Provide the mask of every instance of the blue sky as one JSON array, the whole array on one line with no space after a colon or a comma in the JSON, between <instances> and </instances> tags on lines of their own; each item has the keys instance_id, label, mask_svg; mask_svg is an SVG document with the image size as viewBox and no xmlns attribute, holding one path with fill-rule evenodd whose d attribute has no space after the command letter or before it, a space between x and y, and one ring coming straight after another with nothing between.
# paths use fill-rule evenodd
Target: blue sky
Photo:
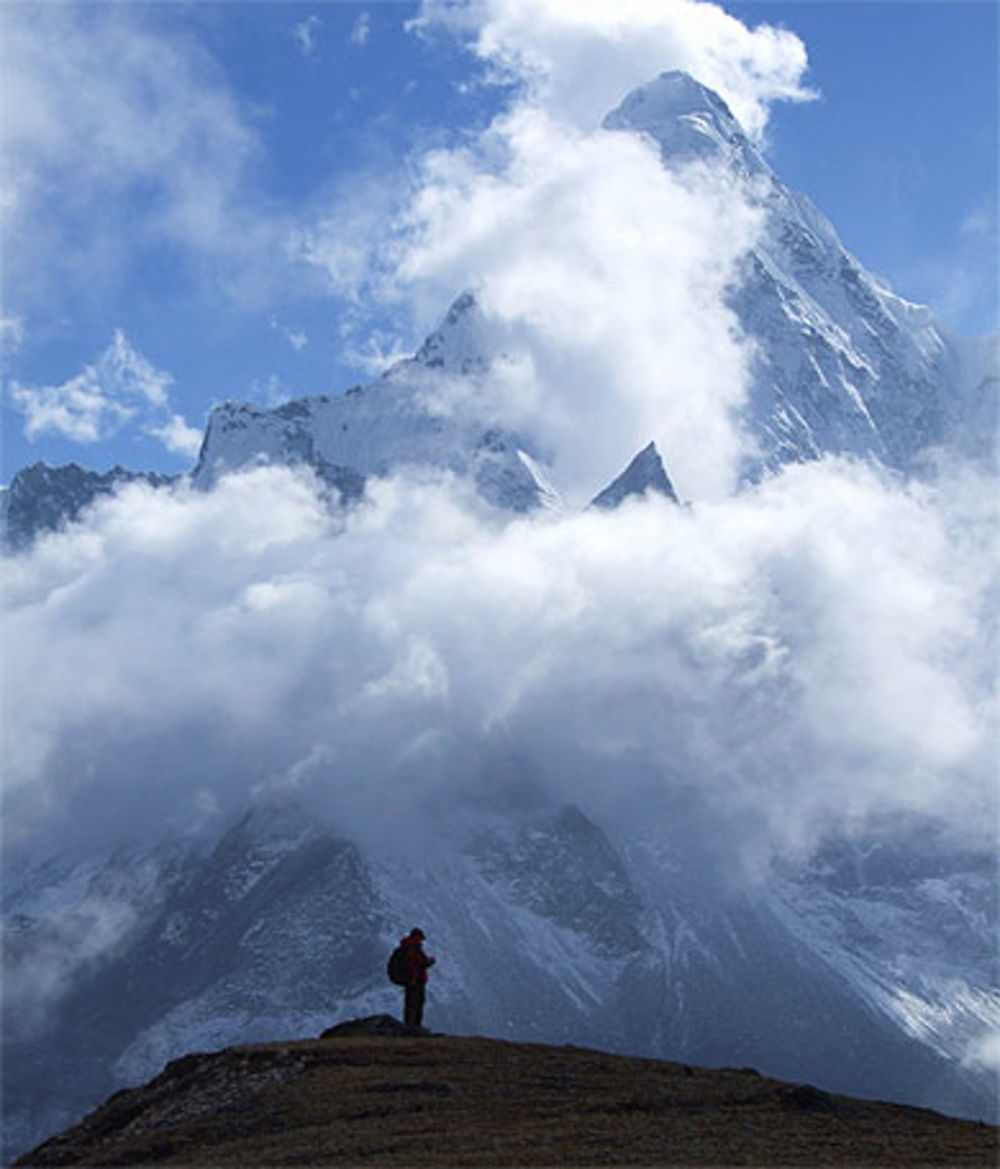
<instances>
[{"instance_id":1,"label":"blue sky","mask_svg":"<svg viewBox=\"0 0 1000 1169\"><path fill-rule=\"evenodd\" d=\"M514 92L506 51L544 49L561 69L579 67L526 18L494 56L471 51L469 38L519 10L515 0L479 0L479 20L461 29L432 1L417 3L3 4L4 35L3 480L35 460L177 471L190 468L208 409L227 397L273 404L288 397L341 390L372 377L391 356L410 349L448 305L409 295L390 270L393 234L428 152L474 141ZM746 109L770 109L763 139L772 165L789 185L808 194L836 225L848 247L906 297L932 305L946 325L969 336L987 332L997 318L997 6L990 2L806 2L729 4L729 30L770 24L793 32L809 55L807 71L794 63L794 44ZM698 58L699 17L710 5L662 0L663 13L684 11L669 43ZM624 49L607 91L621 93L649 77L629 75ZM814 100L772 100L780 87L816 93ZM656 0L629 0L633 9L656 10Z\"/></svg>"}]
</instances>

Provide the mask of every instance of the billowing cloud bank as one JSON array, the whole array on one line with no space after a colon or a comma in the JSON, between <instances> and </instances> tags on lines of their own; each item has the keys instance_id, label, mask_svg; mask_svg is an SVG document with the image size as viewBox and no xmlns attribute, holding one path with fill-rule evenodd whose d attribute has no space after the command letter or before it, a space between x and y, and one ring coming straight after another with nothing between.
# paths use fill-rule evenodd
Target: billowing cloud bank
<instances>
[{"instance_id":1,"label":"billowing cloud bank","mask_svg":"<svg viewBox=\"0 0 1000 1169\"><path fill-rule=\"evenodd\" d=\"M502 523L456 484L398 478L377 483L370 501L343 520L328 515L309 480L280 468L228 477L210 494L133 487L98 506L87 521L9 563L5 644L18 684L7 687L8 840L89 843L223 824L257 796L288 791L369 839L441 809L483 806L507 778L530 780L554 795L637 824L647 821L657 793L694 798L728 851L736 838L746 858L810 844L819 833L884 813L927 812L980 844L991 830L995 711L986 607L995 584L982 485L968 479L941 489L905 489L856 464L804 465L730 500L685 510L653 499L615 511Z\"/></svg>"},{"instance_id":2,"label":"billowing cloud bank","mask_svg":"<svg viewBox=\"0 0 1000 1169\"><path fill-rule=\"evenodd\" d=\"M636 449L655 437L689 510L650 501L612 513L511 520L486 511L457 483L396 477L373 484L368 502L346 518L329 516L309 480L277 467L228 478L209 494L132 488L8 565L5 605L7 821L12 846L86 844L222 823L257 796L290 789L357 832L377 836L443 804L476 806L515 773L558 795L639 823L659 792L684 793L709 812L713 838L742 844L747 857L810 844L824 829L881 813L930 812L979 840L992 830L996 703L989 605L996 595L989 488L970 473L953 472L933 486L908 486L858 465L833 461L789 469L752 490L736 492L736 469L747 440L735 420L747 389L748 352L725 298L760 222L737 183L699 167L668 174L648 141L599 129L600 117L634 85L667 68L688 68L719 89L753 132L762 132L770 100L803 97L804 47L789 33L748 29L714 5L681 0L542 4L484 0L459 7L427 3L419 27L464 28L483 62L519 80L510 105L477 140L421 157L393 221L348 242L335 211L302 235L302 255L325 267L334 287L438 315L459 289L473 287L501 354L482 390L492 413L545 446L572 503L601 487ZM443 404L466 409L467 382L445 387Z\"/></svg>"}]
</instances>

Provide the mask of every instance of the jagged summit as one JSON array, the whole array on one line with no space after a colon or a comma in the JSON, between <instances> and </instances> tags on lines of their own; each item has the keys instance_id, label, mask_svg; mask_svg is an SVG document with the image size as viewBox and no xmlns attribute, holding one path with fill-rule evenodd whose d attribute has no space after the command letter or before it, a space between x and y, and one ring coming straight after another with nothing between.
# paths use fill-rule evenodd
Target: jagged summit
<instances>
[{"instance_id":1,"label":"jagged summit","mask_svg":"<svg viewBox=\"0 0 1000 1169\"><path fill-rule=\"evenodd\" d=\"M385 373L385 377L390 378L414 365L443 370L463 376L481 374L488 370L491 346L487 336L482 312L473 292L466 290L453 302L440 325L428 336L412 358L404 360Z\"/></svg>"},{"instance_id":2,"label":"jagged summit","mask_svg":"<svg viewBox=\"0 0 1000 1169\"><path fill-rule=\"evenodd\" d=\"M624 471L592 500L590 507L610 510L619 506L625 498L642 496L648 493L663 495L675 503L679 501L663 464L655 442L651 442L635 456Z\"/></svg>"},{"instance_id":3,"label":"jagged summit","mask_svg":"<svg viewBox=\"0 0 1000 1169\"><path fill-rule=\"evenodd\" d=\"M312 467L348 501L361 495L366 479L410 467L437 468L473 482L481 498L496 508L516 513L557 506L558 500L528 439L491 423L489 409L479 413L471 403L454 400L447 390L452 379L465 379L474 400L477 381L488 369L494 355L482 313L472 292L464 292L455 300L442 321L413 356L396 363L375 382L336 396L323 395L291 401L269 411L246 403L227 402L211 412L200 457L191 479L197 488L211 488L222 474L261 463L302 464Z\"/></svg>"},{"instance_id":4,"label":"jagged summit","mask_svg":"<svg viewBox=\"0 0 1000 1169\"><path fill-rule=\"evenodd\" d=\"M771 174L771 170L754 147L723 99L713 91L683 71L670 71L631 91L617 108L604 118L603 127L608 130L626 130L647 133L658 143L665 161L674 164L690 161L722 159L742 175Z\"/></svg>"},{"instance_id":5,"label":"jagged summit","mask_svg":"<svg viewBox=\"0 0 1000 1169\"><path fill-rule=\"evenodd\" d=\"M155 487L165 487L176 481L178 477L154 472L132 471L117 465L104 473L88 470L74 463L52 467L40 461L17 472L8 488L0 489L0 548L9 552L17 552L27 547L36 536L44 532L55 531L78 518L99 497L109 495L132 482L143 482Z\"/></svg>"},{"instance_id":6,"label":"jagged summit","mask_svg":"<svg viewBox=\"0 0 1000 1169\"><path fill-rule=\"evenodd\" d=\"M996 354L944 333L928 310L898 297L846 250L833 226L806 196L785 188L718 95L685 73L671 71L632 91L604 121L604 129L643 133L657 142L665 168L674 169L695 161L719 165L730 175L745 181L744 196L761 211L761 229L728 300L745 335L754 341L755 358L743 422L757 449L746 457L742 478L751 481L785 463L842 454L875 460L908 474L919 465L926 449L945 445L976 458L991 457L992 447L974 436L997 432Z\"/></svg>"}]
</instances>

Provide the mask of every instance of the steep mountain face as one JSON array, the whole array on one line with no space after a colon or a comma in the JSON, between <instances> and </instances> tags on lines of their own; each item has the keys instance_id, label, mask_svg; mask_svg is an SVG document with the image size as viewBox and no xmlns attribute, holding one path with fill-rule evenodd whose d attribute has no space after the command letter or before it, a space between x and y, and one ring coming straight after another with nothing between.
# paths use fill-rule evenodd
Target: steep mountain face
<instances>
[{"instance_id":1,"label":"steep mountain face","mask_svg":"<svg viewBox=\"0 0 1000 1169\"><path fill-rule=\"evenodd\" d=\"M365 478L409 466L424 466L448 471L474 482L480 495L493 506L518 513L556 504L556 497L526 440L495 425L477 412L456 411L438 398L450 378L474 380L487 367L490 356L475 298L466 292L453 304L439 329L430 335L414 356L395 365L376 383L351 389L344 396L307 398L265 412L243 403L227 403L212 412L193 480L196 486L209 488L221 474L261 461L311 465L332 479L352 476L359 486ZM355 492L342 492L349 499Z\"/></svg>"},{"instance_id":2,"label":"steep mountain face","mask_svg":"<svg viewBox=\"0 0 1000 1169\"><path fill-rule=\"evenodd\" d=\"M679 825L676 834L621 844L574 806L525 805L482 819L424 863L363 850L292 806L266 806L250 813L210 846L133 851L74 866L27 871L5 892L7 987L39 967L82 962L61 992L35 987L44 1000L31 1020L23 1015L29 992L8 993L5 1056L7 1149L23 1148L97 1103L118 1086L142 1082L180 1054L233 1043L313 1036L338 1019L399 1009L399 992L385 980L384 962L398 934L419 922L437 959L430 989L427 1023L439 1031L564 1042L714 1065L752 1066L766 1074L807 1080L830 1089L985 1116L991 1108L990 1077L961 1065L970 1039L1000 1017L993 939L997 920L990 857L936 854L873 858L868 849L833 846L804 872L787 872L775 891L722 888ZM125 922L116 942L88 961L78 954L81 914ZM962 987L954 979L955 952L961 953Z\"/></svg>"},{"instance_id":3,"label":"steep mountain face","mask_svg":"<svg viewBox=\"0 0 1000 1169\"><path fill-rule=\"evenodd\" d=\"M23 549L40 533L55 530L76 520L95 499L113 493L122 486L139 481L157 487L169 485L176 477L149 472L136 472L116 467L105 473L89 471L72 464L52 469L40 462L18 472L7 489L0 490L0 548L13 552Z\"/></svg>"},{"instance_id":4,"label":"steep mountain face","mask_svg":"<svg viewBox=\"0 0 1000 1169\"><path fill-rule=\"evenodd\" d=\"M730 302L756 354L749 398L741 419L757 450L746 456L743 474L749 481L782 464L840 453L873 459L910 474L928 451L944 445L975 457L996 461L998 363L996 338L975 343L948 336L926 308L907 302L866 271L842 245L833 227L808 199L786 188L747 138L721 98L684 73L674 71L632 92L603 122L606 130L646 134L656 141L666 168L719 163L747 187L751 200L764 212L764 233L746 258ZM312 398L267 411L231 402L212 413L194 481L207 486L221 473L258 460L301 461L348 468L365 477L409 463L441 467L473 480L488 503L512 511L527 511L556 502L541 456L527 436L510 434L491 420L481 399L471 411L455 412L443 388L458 378L473 386L502 354L473 295L464 293L414 357L395 366L377 382L338 398Z\"/></svg>"},{"instance_id":5,"label":"steep mountain face","mask_svg":"<svg viewBox=\"0 0 1000 1169\"><path fill-rule=\"evenodd\" d=\"M657 143L665 168L720 164L743 184L764 215L764 233L747 257L729 301L755 351L753 378L741 421L754 449L744 457L743 479L752 480L784 463L843 453L872 459L908 474L919 470L927 453L941 447L996 466L998 453L998 338L970 341L949 335L926 308L904 301L873 276L843 247L833 227L808 199L786 188L749 140L721 98L684 73L671 72L632 92L604 121L606 130L646 134ZM495 418L480 383L502 353L474 295L463 292L413 357L397 363L376 381L338 396L305 397L270 410L230 401L212 411L192 480L207 490L226 472L263 462L309 465L329 488L332 501L350 503L362 496L367 479L404 467L432 467L472 481L487 504L516 513L560 506L559 493L530 434L513 434ZM139 476L158 486L167 478L115 469L101 476L73 466L51 470L39 464L20 473L0 499L9 551L24 547L37 533L74 520L91 499Z\"/></svg>"},{"instance_id":6,"label":"steep mountain face","mask_svg":"<svg viewBox=\"0 0 1000 1169\"><path fill-rule=\"evenodd\" d=\"M749 185L753 199L766 215L763 236L746 260L743 281L730 298L744 332L755 342L758 357L744 423L761 448L759 456L747 460L748 478L783 462L815 458L830 452L872 457L909 473L927 449L947 443L995 460L997 424L997 341L973 344L949 337L926 308L904 301L868 272L845 250L832 226L806 197L786 189L747 138L722 99L687 75L673 71L632 92L604 122L605 129L647 133L658 145L666 167L702 163L721 164Z\"/></svg>"},{"instance_id":7,"label":"steep mountain face","mask_svg":"<svg viewBox=\"0 0 1000 1169\"><path fill-rule=\"evenodd\" d=\"M674 488L665 470L655 443L651 443L638 453L620 475L591 501L592 507L608 510L619 506L626 498L646 496L647 492L662 496L674 502L678 502Z\"/></svg>"}]
</instances>

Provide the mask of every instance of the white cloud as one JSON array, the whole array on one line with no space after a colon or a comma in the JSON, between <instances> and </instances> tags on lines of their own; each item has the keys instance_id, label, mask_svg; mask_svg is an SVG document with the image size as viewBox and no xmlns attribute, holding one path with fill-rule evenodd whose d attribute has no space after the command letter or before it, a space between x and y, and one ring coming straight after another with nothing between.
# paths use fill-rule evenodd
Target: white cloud
<instances>
[{"instance_id":1,"label":"white cloud","mask_svg":"<svg viewBox=\"0 0 1000 1169\"><path fill-rule=\"evenodd\" d=\"M996 241L998 229L997 220L997 210L995 202L983 202L969 211L961 222L959 232L961 237L968 238L982 242Z\"/></svg>"},{"instance_id":2,"label":"white cloud","mask_svg":"<svg viewBox=\"0 0 1000 1169\"><path fill-rule=\"evenodd\" d=\"M300 352L308 345L309 339L308 335L304 330L291 328L282 323L275 315L270 320L270 327L281 334L295 352Z\"/></svg>"},{"instance_id":3,"label":"white cloud","mask_svg":"<svg viewBox=\"0 0 1000 1169\"><path fill-rule=\"evenodd\" d=\"M585 129L590 129L634 87L669 69L683 69L722 95L749 133L760 136L766 123L768 105L775 100L803 100L813 96L801 83L808 62L805 47L794 33L765 24L751 29L717 5L699 0L511 0L473 0L459 5L447 0L424 0L417 27L441 24L472 35L477 54L529 86L530 100Z\"/></svg>"},{"instance_id":4,"label":"white cloud","mask_svg":"<svg viewBox=\"0 0 1000 1169\"><path fill-rule=\"evenodd\" d=\"M358 46L363 46L367 44L371 33L371 24L370 15L367 11L363 11L356 19L352 28L350 39L351 43Z\"/></svg>"},{"instance_id":5,"label":"white cloud","mask_svg":"<svg viewBox=\"0 0 1000 1169\"><path fill-rule=\"evenodd\" d=\"M25 336L25 328L22 318L15 316L1 316L0 321L0 351L7 353L17 352L23 344Z\"/></svg>"},{"instance_id":6,"label":"white cloud","mask_svg":"<svg viewBox=\"0 0 1000 1169\"><path fill-rule=\"evenodd\" d=\"M341 355L343 360L364 375L373 378L378 376L395 364L412 356L412 351L402 344L398 335L378 330L366 330L364 342L356 344L351 340L352 328L349 322L344 327L342 335Z\"/></svg>"},{"instance_id":7,"label":"white cloud","mask_svg":"<svg viewBox=\"0 0 1000 1169\"><path fill-rule=\"evenodd\" d=\"M513 751L545 789L635 828L660 814L650 795L663 794L670 817L684 814L674 795L697 796L701 830L728 860L807 846L825 831L879 815L931 815L982 844L995 822L996 697L990 664L989 599L997 577L990 551L996 517L988 486L974 480L912 490L848 462L793 467L751 492L688 510L655 501L618 510L502 522L458 485L406 477L375 483L370 502L343 521L329 516L305 476L268 467L225 479L212 493L134 487L97 505L85 523L44 539L8 566L3 644L19 685L8 696L4 726L10 839L111 836L160 830L167 816L201 819L207 791L224 818L295 774L300 796L353 832L380 834L387 805L412 814L444 797L456 806L488 797L496 759Z\"/></svg>"},{"instance_id":8,"label":"white cloud","mask_svg":"<svg viewBox=\"0 0 1000 1169\"><path fill-rule=\"evenodd\" d=\"M693 170L680 177L665 171L654 148L635 136L599 131L579 135L535 109L523 107L495 124L480 153L452 152L431 156L406 223L395 279L401 287L440 301L446 290L472 284L502 348L515 359L498 365L486 394L507 425L533 433L551 450L559 477L573 490L587 492L651 439L656 439L683 493L703 498L723 493L733 485L742 440L733 419L747 385L747 358L724 293L737 276L739 261L754 241L760 221L737 187L722 176ZM505 160L499 171L489 164L498 153Z\"/></svg>"},{"instance_id":9,"label":"white cloud","mask_svg":"<svg viewBox=\"0 0 1000 1169\"><path fill-rule=\"evenodd\" d=\"M247 395L248 399L261 404L266 408L271 409L291 400L294 396L292 388L285 384L278 375L273 373L264 378L255 379L251 382Z\"/></svg>"},{"instance_id":10,"label":"white cloud","mask_svg":"<svg viewBox=\"0 0 1000 1169\"><path fill-rule=\"evenodd\" d=\"M95 364L86 366L81 373L59 385L34 387L14 381L8 390L15 407L25 416L25 435L32 440L48 432L81 443L95 443L110 438L132 421L147 433L158 438L174 453L189 454L200 447L200 434L188 426L180 415L170 413L170 389L174 379L169 373L157 369L129 343L121 329L117 329L109 346Z\"/></svg>"},{"instance_id":11,"label":"white cloud","mask_svg":"<svg viewBox=\"0 0 1000 1169\"><path fill-rule=\"evenodd\" d=\"M190 458L198 457L202 441L202 431L190 426L180 414L172 414L167 423L147 427L147 433L151 436L159 439L170 452Z\"/></svg>"},{"instance_id":12,"label":"white cloud","mask_svg":"<svg viewBox=\"0 0 1000 1169\"><path fill-rule=\"evenodd\" d=\"M962 1063L976 1069L987 1068L995 1073L1000 1073L1000 1031L989 1031L982 1034L969 1044Z\"/></svg>"},{"instance_id":13,"label":"white cloud","mask_svg":"<svg viewBox=\"0 0 1000 1169\"><path fill-rule=\"evenodd\" d=\"M740 260L755 240L760 220L737 185L724 175L693 169L679 176L665 170L654 147L638 136L599 130L582 133L533 106L521 104L497 120L474 146L427 154L417 170L413 196L389 233L363 203L356 213L332 213L308 240L302 255L326 270L332 285L359 303L371 298L413 305L427 325L462 288L473 287L502 359L477 404L511 428L530 432L554 460L560 480L577 499L616 472L634 452L655 438L682 493L703 498L726 492L733 485L742 443L735 416L746 392L748 357L726 299L726 290L738 277Z\"/></svg>"},{"instance_id":14,"label":"white cloud","mask_svg":"<svg viewBox=\"0 0 1000 1169\"><path fill-rule=\"evenodd\" d=\"M749 356L725 297L761 223L733 176L691 168L682 174L665 172L655 149L637 136L603 131L599 124L627 91L669 68L686 68L722 91L753 132L762 132L771 100L804 98L805 49L794 35L766 27L751 30L713 4L682 0L668 5L639 0L554 3L488 0L456 5L427 0L417 25L424 30L437 25L471 34L479 57L522 83L509 105L478 138L452 149L429 152L409 167L409 189L399 184L396 207L356 186L300 240L297 256L325 271L334 290L354 304L408 305L425 330L462 289L473 288L502 356L477 405L514 430L530 432L553 459L560 479L576 500L616 472L635 451L655 438L682 494L704 499L732 489L745 440L735 420L746 393Z\"/></svg>"},{"instance_id":15,"label":"white cloud","mask_svg":"<svg viewBox=\"0 0 1000 1169\"><path fill-rule=\"evenodd\" d=\"M6 169L2 221L5 243L5 284L19 311L48 311L63 298L105 296L132 267L149 261L151 248L173 247L215 293L251 299L274 281L274 254L280 253L285 224L253 197L251 167L260 149L259 138L210 53L173 21L172 11L141 6L60 4L37 7L14 5L5 10L0 62L7 89L19 98L7 104L0 133L0 148L10 164Z\"/></svg>"},{"instance_id":16,"label":"white cloud","mask_svg":"<svg viewBox=\"0 0 1000 1169\"><path fill-rule=\"evenodd\" d=\"M316 46L315 33L322 25L321 19L315 15L311 15L293 26L292 33L304 57L309 57L314 53Z\"/></svg>"},{"instance_id":17,"label":"white cloud","mask_svg":"<svg viewBox=\"0 0 1000 1169\"><path fill-rule=\"evenodd\" d=\"M922 256L912 267L910 273L916 287L924 289L926 298L950 325L966 335L985 335L1000 328L996 256L1000 247L1000 227L998 223L996 195L991 199L984 200L971 209L960 224L955 248L947 254Z\"/></svg>"},{"instance_id":18,"label":"white cloud","mask_svg":"<svg viewBox=\"0 0 1000 1169\"><path fill-rule=\"evenodd\" d=\"M117 329L109 346L94 365L87 365L81 373L58 386L29 387L14 381L10 388L10 397L25 416L25 433L31 440L46 432L54 432L78 442L95 442L111 436L140 411L165 407L168 399L168 388L173 380L171 375L157 370L128 343L121 329Z\"/></svg>"}]
</instances>

